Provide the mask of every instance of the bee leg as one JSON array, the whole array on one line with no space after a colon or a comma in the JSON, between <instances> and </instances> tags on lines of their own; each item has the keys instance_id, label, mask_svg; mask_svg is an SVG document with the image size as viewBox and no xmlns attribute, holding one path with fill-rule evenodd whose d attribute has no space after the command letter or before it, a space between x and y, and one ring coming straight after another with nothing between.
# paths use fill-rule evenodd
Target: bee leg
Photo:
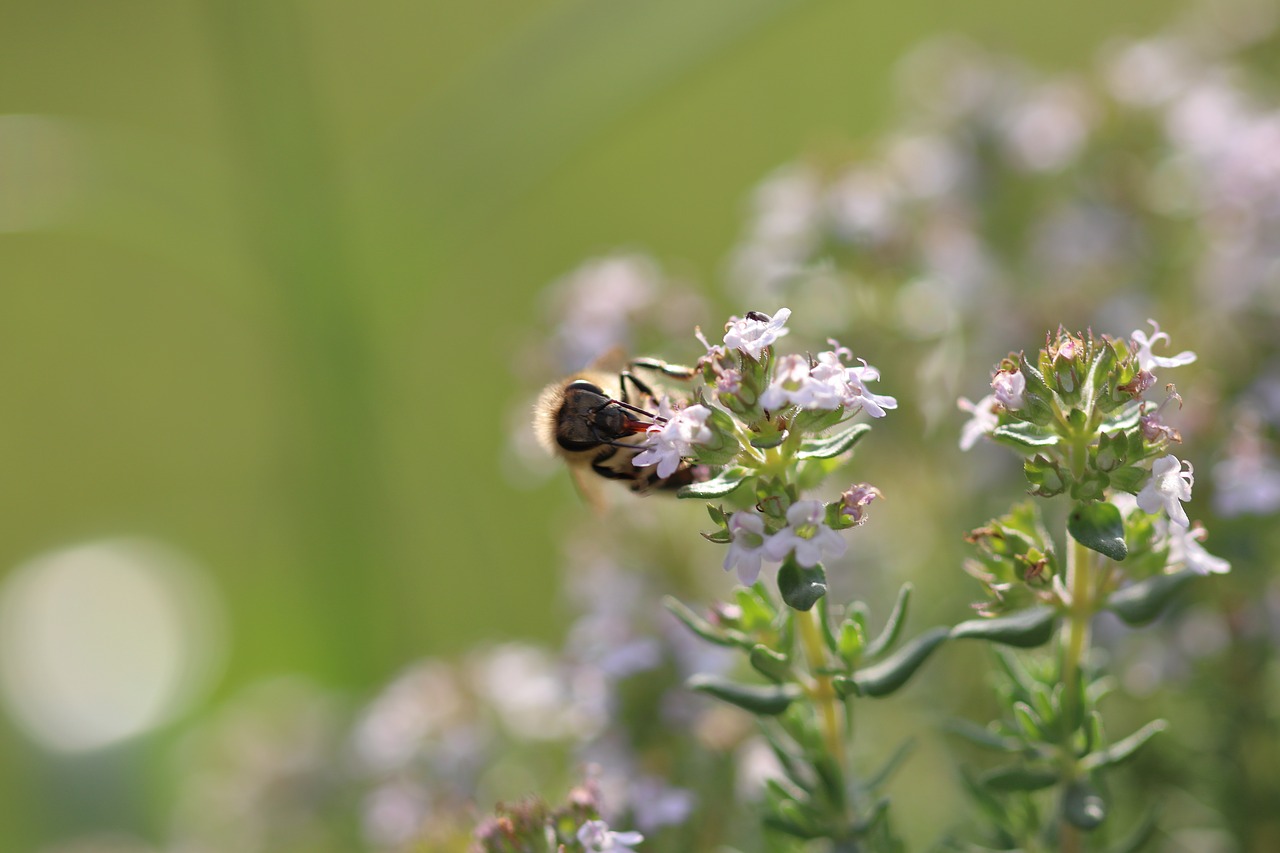
<instances>
[{"instance_id":1,"label":"bee leg","mask_svg":"<svg viewBox=\"0 0 1280 853\"><path fill-rule=\"evenodd\" d=\"M633 360L619 373L619 381L622 402L630 403L627 391L628 381L640 393L656 401L656 396L650 386L636 376L633 370L638 369L650 370L668 376L684 380L692 379L696 374L696 369L678 365L673 365L658 359L650 358L638 358Z\"/></svg>"},{"instance_id":2,"label":"bee leg","mask_svg":"<svg viewBox=\"0 0 1280 853\"><path fill-rule=\"evenodd\" d=\"M629 364L628 368L641 368L657 372L670 377L685 380L691 379L697 375L697 368L671 364L656 358L641 357L632 360Z\"/></svg>"}]
</instances>

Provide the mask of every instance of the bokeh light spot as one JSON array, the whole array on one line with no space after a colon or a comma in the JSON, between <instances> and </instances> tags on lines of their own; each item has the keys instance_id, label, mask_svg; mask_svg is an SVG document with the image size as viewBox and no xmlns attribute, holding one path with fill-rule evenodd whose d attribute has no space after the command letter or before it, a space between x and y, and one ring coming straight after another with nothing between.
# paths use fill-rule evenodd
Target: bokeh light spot
<instances>
[{"instance_id":1,"label":"bokeh light spot","mask_svg":"<svg viewBox=\"0 0 1280 853\"><path fill-rule=\"evenodd\" d=\"M0 589L0 696L19 726L43 746L63 751L85 751L100 748L151 730L185 708L209 683L224 653L222 612L211 584L199 569L174 551L150 541L121 539L76 546L41 555L14 570Z\"/></svg>"}]
</instances>

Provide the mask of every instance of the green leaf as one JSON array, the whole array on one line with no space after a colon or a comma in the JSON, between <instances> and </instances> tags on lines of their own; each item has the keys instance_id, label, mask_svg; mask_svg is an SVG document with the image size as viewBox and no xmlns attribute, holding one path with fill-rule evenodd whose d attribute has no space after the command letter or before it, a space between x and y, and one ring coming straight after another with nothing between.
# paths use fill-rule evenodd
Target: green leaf
<instances>
[{"instance_id":1,"label":"green leaf","mask_svg":"<svg viewBox=\"0 0 1280 853\"><path fill-rule=\"evenodd\" d=\"M877 637L866 645L864 652L865 657L873 659L885 653L896 643L904 625L913 588L912 584L906 583L900 588L896 601L883 629Z\"/></svg>"},{"instance_id":2,"label":"green leaf","mask_svg":"<svg viewBox=\"0 0 1280 853\"><path fill-rule=\"evenodd\" d=\"M1137 853L1144 848L1153 836L1158 824L1156 811L1151 809L1146 811L1142 819L1126 838L1122 840L1114 847L1110 849L1107 853Z\"/></svg>"},{"instance_id":3,"label":"green leaf","mask_svg":"<svg viewBox=\"0 0 1280 853\"><path fill-rule=\"evenodd\" d=\"M691 689L708 694L755 714L770 716L781 714L801 695L801 688L796 684L773 685L748 685L711 675L699 674L688 679L687 686Z\"/></svg>"},{"instance_id":4,"label":"green leaf","mask_svg":"<svg viewBox=\"0 0 1280 853\"><path fill-rule=\"evenodd\" d=\"M860 784L865 791L874 791L886 784L892 776L915 748L916 742L914 738L909 738L902 743L898 747L886 761L880 769L871 774Z\"/></svg>"},{"instance_id":5,"label":"green leaf","mask_svg":"<svg viewBox=\"0 0 1280 853\"><path fill-rule=\"evenodd\" d=\"M1201 575L1187 567L1174 573L1157 575L1130 585L1114 593L1109 597L1105 606L1129 625L1136 627L1147 624L1159 616L1176 593L1189 581Z\"/></svg>"},{"instance_id":6,"label":"green leaf","mask_svg":"<svg viewBox=\"0 0 1280 853\"><path fill-rule=\"evenodd\" d=\"M990 619L978 619L965 621L952 628L950 633L951 639L982 639L1005 645L1022 648L1040 647L1052 637L1057 613L1052 607L1042 606Z\"/></svg>"},{"instance_id":7,"label":"green leaf","mask_svg":"<svg viewBox=\"0 0 1280 853\"><path fill-rule=\"evenodd\" d=\"M723 470L710 480L698 483L692 483L682 487L676 493L678 498L687 499L712 499L722 497L727 495L752 476L752 470L741 467L731 467Z\"/></svg>"},{"instance_id":8,"label":"green leaf","mask_svg":"<svg viewBox=\"0 0 1280 853\"><path fill-rule=\"evenodd\" d=\"M1086 547L1101 553L1113 560L1122 561L1127 555L1127 548L1125 543L1123 519L1119 510L1115 505L1105 502L1090 502L1077 505L1069 515L1067 528L1071 536Z\"/></svg>"},{"instance_id":9,"label":"green leaf","mask_svg":"<svg viewBox=\"0 0 1280 853\"><path fill-rule=\"evenodd\" d=\"M992 438L1028 452L1034 452L1040 448L1053 446L1059 443L1060 439L1059 435L1047 426L1042 426L1029 422L1019 422L997 426L992 433Z\"/></svg>"},{"instance_id":10,"label":"green leaf","mask_svg":"<svg viewBox=\"0 0 1280 853\"><path fill-rule=\"evenodd\" d=\"M718 628L696 614L681 602L670 596L666 596L663 600L664 607L698 636L712 643L729 647L737 647L747 644L746 637L735 631L726 631Z\"/></svg>"},{"instance_id":11,"label":"green leaf","mask_svg":"<svg viewBox=\"0 0 1280 853\"><path fill-rule=\"evenodd\" d=\"M758 432L751 438L750 442L753 447L764 450L779 446L788 438L788 432L777 427L773 421L762 423L758 428Z\"/></svg>"},{"instance_id":12,"label":"green leaf","mask_svg":"<svg viewBox=\"0 0 1280 853\"><path fill-rule=\"evenodd\" d=\"M1029 740L1040 741L1045 739L1044 723L1026 702L1018 701L1013 704L1011 709L1016 723Z\"/></svg>"},{"instance_id":13,"label":"green leaf","mask_svg":"<svg viewBox=\"0 0 1280 853\"><path fill-rule=\"evenodd\" d=\"M1020 752L1023 748L1022 742L1016 739L1002 735L986 727L980 726L968 720L954 718L944 721L943 728L948 732L964 739L976 745L1003 752Z\"/></svg>"},{"instance_id":14,"label":"green leaf","mask_svg":"<svg viewBox=\"0 0 1280 853\"><path fill-rule=\"evenodd\" d=\"M801 567L795 560L794 555L789 555L778 571L777 580L780 594L787 605L798 611L808 611L826 594L827 588L825 576L821 563L809 568Z\"/></svg>"},{"instance_id":15,"label":"green leaf","mask_svg":"<svg viewBox=\"0 0 1280 853\"><path fill-rule=\"evenodd\" d=\"M790 680L792 676L790 662L787 656L773 650L762 644L756 644L750 651L749 658L751 665L764 676L777 683L784 683Z\"/></svg>"},{"instance_id":16,"label":"green leaf","mask_svg":"<svg viewBox=\"0 0 1280 853\"><path fill-rule=\"evenodd\" d=\"M1138 752L1153 736L1167 728L1168 724L1163 720L1155 720L1123 739L1100 751L1087 756L1081 763L1087 769L1116 765L1126 761Z\"/></svg>"},{"instance_id":17,"label":"green leaf","mask_svg":"<svg viewBox=\"0 0 1280 853\"><path fill-rule=\"evenodd\" d=\"M1053 786L1059 781L1060 773L1056 768L1044 767L1032 767L1021 764L1016 764L997 768L986 773L981 778L981 783L988 789L998 791L1034 791Z\"/></svg>"},{"instance_id":18,"label":"green leaf","mask_svg":"<svg viewBox=\"0 0 1280 853\"><path fill-rule=\"evenodd\" d=\"M1102 423L1098 430L1109 433L1125 432L1138 426L1142 412L1142 404L1135 402L1123 409L1118 414Z\"/></svg>"},{"instance_id":19,"label":"green leaf","mask_svg":"<svg viewBox=\"0 0 1280 853\"><path fill-rule=\"evenodd\" d=\"M938 627L916 637L883 661L856 672L848 681L850 691L862 696L879 697L890 695L904 685L931 654L949 635L948 628ZM837 688L843 680L837 679Z\"/></svg>"},{"instance_id":20,"label":"green leaf","mask_svg":"<svg viewBox=\"0 0 1280 853\"><path fill-rule=\"evenodd\" d=\"M827 459L836 457L854 447L871 429L870 424L860 423L847 429L826 437L805 440L796 455L799 460L812 459Z\"/></svg>"},{"instance_id":21,"label":"green leaf","mask_svg":"<svg viewBox=\"0 0 1280 853\"><path fill-rule=\"evenodd\" d=\"M986 814L989 819L998 826L1007 826L1010 822L1010 816L1003 802L998 798L976 778L972 769L962 766L960 769L962 781L966 789L977 804Z\"/></svg>"},{"instance_id":22,"label":"green leaf","mask_svg":"<svg viewBox=\"0 0 1280 853\"><path fill-rule=\"evenodd\" d=\"M1062 798L1062 809L1064 818L1074 826L1087 831L1095 829L1102 823L1107 814L1107 805L1099 793L1086 779L1076 779L1067 786Z\"/></svg>"}]
</instances>

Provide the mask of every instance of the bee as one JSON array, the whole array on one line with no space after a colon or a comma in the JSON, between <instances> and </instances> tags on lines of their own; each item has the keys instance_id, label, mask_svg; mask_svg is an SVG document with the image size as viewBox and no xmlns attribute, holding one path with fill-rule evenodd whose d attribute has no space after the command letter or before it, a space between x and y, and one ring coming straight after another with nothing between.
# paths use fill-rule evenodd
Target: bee
<instances>
[{"instance_id":1,"label":"bee","mask_svg":"<svg viewBox=\"0 0 1280 853\"><path fill-rule=\"evenodd\" d=\"M592 363L588 368L547 386L539 396L534 409L535 429L539 440L547 450L565 461L581 494L598 509L603 505L598 478L626 483L632 492L639 494L677 488L707 478L706 469L686 462L667 478L657 477L655 466L637 467L632 464L650 427L664 423L666 419L654 413L660 398L651 387L635 373L639 369L683 380L692 379L696 370L649 358L627 359L616 349Z\"/></svg>"}]
</instances>

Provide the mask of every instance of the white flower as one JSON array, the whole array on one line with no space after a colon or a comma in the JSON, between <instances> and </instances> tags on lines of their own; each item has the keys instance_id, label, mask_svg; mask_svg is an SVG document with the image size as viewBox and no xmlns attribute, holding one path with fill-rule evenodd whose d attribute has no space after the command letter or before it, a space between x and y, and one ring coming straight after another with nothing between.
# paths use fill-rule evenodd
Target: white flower
<instances>
[{"instance_id":1,"label":"white flower","mask_svg":"<svg viewBox=\"0 0 1280 853\"><path fill-rule=\"evenodd\" d=\"M1196 360L1196 353L1189 351L1184 351L1175 356L1169 357L1156 356L1152 352L1152 347L1161 340L1169 342L1170 338L1167 333L1161 332L1155 320L1147 320L1153 327L1153 333L1149 339L1145 332L1140 329L1133 332L1131 336L1132 340L1138 347L1137 355L1140 370L1149 372L1153 372L1153 367L1177 367L1192 363Z\"/></svg>"},{"instance_id":2,"label":"white flower","mask_svg":"<svg viewBox=\"0 0 1280 853\"><path fill-rule=\"evenodd\" d=\"M643 836L637 832L616 832L609 830L607 823L603 819L585 822L577 833L578 839L588 853L603 853L608 850L612 853L634 853L632 846L643 842Z\"/></svg>"},{"instance_id":3,"label":"white flower","mask_svg":"<svg viewBox=\"0 0 1280 853\"><path fill-rule=\"evenodd\" d=\"M770 538L764 545L765 554L772 559L781 561L794 550L797 564L807 568L816 565L825 556L833 559L842 556L846 552L847 544L839 534L824 523L825 509L822 502L813 500L795 502L787 511L788 526Z\"/></svg>"},{"instance_id":4,"label":"white flower","mask_svg":"<svg viewBox=\"0 0 1280 853\"><path fill-rule=\"evenodd\" d=\"M636 468L657 464L657 477L666 478L675 472L683 458L690 455L694 444L705 444L711 440L712 432L705 424L712 411L699 403L677 412L663 423L650 426L643 445L644 449L633 458L632 463Z\"/></svg>"},{"instance_id":5,"label":"white flower","mask_svg":"<svg viewBox=\"0 0 1280 853\"><path fill-rule=\"evenodd\" d=\"M845 368L845 376L847 384L845 403L847 407L861 406L874 418L884 417L887 409L897 409L896 397L874 394L867 389L864 383L868 381L877 381L880 377L878 370L862 361L861 366Z\"/></svg>"},{"instance_id":6,"label":"white flower","mask_svg":"<svg viewBox=\"0 0 1280 853\"><path fill-rule=\"evenodd\" d=\"M789 405L810 410L820 409L835 410L841 406L846 395L846 383L842 366L834 371L821 364L812 367L805 356L790 354L777 359L773 381L761 396L761 405L765 410L776 411Z\"/></svg>"},{"instance_id":7,"label":"white flower","mask_svg":"<svg viewBox=\"0 0 1280 853\"><path fill-rule=\"evenodd\" d=\"M1193 528L1170 524L1167 532L1168 560L1171 565L1182 565L1202 575L1227 573L1231 567L1228 561L1207 552L1201 544L1207 535L1207 529L1198 524Z\"/></svg>"},{"instance_id":8,"label":"white flower","mask_svg":"<svg viewBox=\"0 0 1280 853\"><path fill-rule=\"evenodd\" d=\"M1017 411L1025 405L1026 377L1017 369L1011 371L1003 370L996 373L991 382L995 400L1008 411Z\"/></svg>"},{"instance_id":9,"label":"white flower","mask_svg":"<svg viewBox=\"0 0 1280 853\"><path fill-rule=\"evenodd\" d=\"M980 437L991 434L998 425L999 418L995 408L997 401L995 395L988 395L975 403L970 401L966 398L960 398L957 402L958 407L963 411L970 413L972 417L963 425L959 444L960 448L966 451L972 448Z\"/></svg>"},{"instance_id":10,"label":"white flower","mask_svg":"<svg viewBox=\"0 0 1280 853\"><path fill-rule=\"evenodd\" d=\"M817 354L816 363L811 364L803 355L787 355L778 359L773 381L761 397L761 406L767 410L775 411L787 405L809 410L834 410L844 407L850 409L864 408L872 417L883 417L888 409L897 408L897 400L890 396L874 394L866 387L865 382L879 380L879 371L863 362L859 366L847 367L843 360L852 357L852 352L830 340L834 350Z\"/></svg>"},{"instance_id":11,"label":"white flower","mask_svg":"<svg viewBox=\"0 0 1280 853\"><path fill-rule=\"evenodd\" d=\"M765 546L770 537L764 533L764 518L755 511L748 510L736 512L729 518L728 529L733 538L723 566L726 571L736 568L739 580L744 585L749 586L755 582L761 570L762 560L766 553Z\"/></svg>"},{"instance_id":12,"label":"white flower","mask_svg":"<svg viewBox=\"0 0 1280 853\"><path fill-rule=\"evenodd\" d=\"M754 359L759 360L764 349L772 344L779 338L787 334L789 330L783 328L791 313L788 308L781 308L773 317L759 312L749 312L746 318L731 317L723 340L727 348L740 350Z\"/></svg>"},{"instance_id":13,"label":"white flower","mask_svg":"<svg viewBox=\"0 0 1280 853\"><path fill-rule=\"evenodd\" d=\"M1151 479L1137 496L1138 506L1147 513L1153 514L1164 508L1172 522L1184 528L1188 527L1190 522L1180 502L1188 501L1191 497L1191 489L1194 481L1192 468L1189 462L1181 462L1171 453L1153 463Z\"/></svg>"}]
</instances>

